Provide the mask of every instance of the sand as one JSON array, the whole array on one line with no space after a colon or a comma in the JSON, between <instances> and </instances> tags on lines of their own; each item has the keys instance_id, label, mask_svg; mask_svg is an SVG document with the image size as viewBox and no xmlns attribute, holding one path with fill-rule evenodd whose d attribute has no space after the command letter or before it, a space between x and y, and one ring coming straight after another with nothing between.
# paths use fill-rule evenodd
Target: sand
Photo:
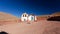
<instances>
[{"instance_id":1,"label":"sand","mask_svg":"<svg viewBox=\"0 0 60 34\"><path fill-rule=\"evenodd\" d=\"M0 31L4 31L8 33L9 34L60 34L60 22L54 21L42 21L44 20L36 22L31 22L30 24L24 23L26 22L20 23L7 24L6 25L4 24L5 25L0 25Z\"/></svg>"}]
</instances>

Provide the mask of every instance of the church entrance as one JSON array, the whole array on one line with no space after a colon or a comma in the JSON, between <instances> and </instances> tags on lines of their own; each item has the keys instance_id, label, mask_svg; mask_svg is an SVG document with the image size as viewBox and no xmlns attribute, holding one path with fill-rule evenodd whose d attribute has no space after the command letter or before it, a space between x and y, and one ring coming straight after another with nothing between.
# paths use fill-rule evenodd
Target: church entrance
<instances>
[{"instance_id":1,"label":"church entrance","mask_svg":"<svg viewBox=\"0 0 60 34\"><path fill-rule=\"evenodd\" d=\"M34 21L34 17L31 17L31 21Z\"/></svg>"},{"instance_id":2,"label":"church entrance","mask_svg":"<svg viewBox=\"0 0 60 34\"><path fill-rule=\"evenodd\" d=\"M23 20L26 21L26 19Z\"/></svg>"}]
</instances>

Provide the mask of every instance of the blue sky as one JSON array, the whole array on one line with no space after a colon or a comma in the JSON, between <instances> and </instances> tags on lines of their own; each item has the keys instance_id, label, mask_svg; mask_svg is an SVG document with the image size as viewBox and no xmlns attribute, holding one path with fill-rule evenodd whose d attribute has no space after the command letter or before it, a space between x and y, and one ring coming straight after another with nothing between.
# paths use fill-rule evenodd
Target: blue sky
<instances>
[{"instance_id":1,"label":"blue sky","mask_svg":"<svg viewBox=\"0 0 60 34\"><path fill-rule=\"evenodd\" d=\"M60 12L60 0L0 0L0 11L3 12L9 13L18 17L20 17L22 13L27 12L29 14L41 15L54 13L55 12Z\"/></svg>"}]
</instances>

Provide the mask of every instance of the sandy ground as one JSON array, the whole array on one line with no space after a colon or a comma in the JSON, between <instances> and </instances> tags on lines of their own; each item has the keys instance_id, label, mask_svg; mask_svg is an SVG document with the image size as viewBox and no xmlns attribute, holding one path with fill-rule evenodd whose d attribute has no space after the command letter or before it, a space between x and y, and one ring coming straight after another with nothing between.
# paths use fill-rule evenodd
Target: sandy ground
<instances>
[{"instance_id":1,"label":"sandy ground","mask_svg":"<svg viewBox=\"0 0 60 34\"><path fill-rule=\"evenodd\" d=\"M4 31L8 33L9 34L60 34L60 22L54 21L40 21L36 22L32 22L29 24L25 23L27 22L21 23L16 23L12 24L0 25L0 31Z\"/></svg>"}]
</instances>

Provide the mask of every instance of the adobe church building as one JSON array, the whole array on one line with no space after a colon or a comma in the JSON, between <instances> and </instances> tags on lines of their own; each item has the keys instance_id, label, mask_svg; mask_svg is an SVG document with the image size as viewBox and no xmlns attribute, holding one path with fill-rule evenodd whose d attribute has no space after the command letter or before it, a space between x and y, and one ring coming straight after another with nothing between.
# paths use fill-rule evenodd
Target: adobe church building
<instances>
[{"instance_id":1,"label":"adobe church building","mask_svg":"<svg viewBox=\"0 0 60 34\"><path fill-rule=\"evenodd\" d=\"M21 16L21 21L36 21L37 19L35 15L30 14L30 15L26 13L23 13Z\"/></svg>"}]
</instances>

